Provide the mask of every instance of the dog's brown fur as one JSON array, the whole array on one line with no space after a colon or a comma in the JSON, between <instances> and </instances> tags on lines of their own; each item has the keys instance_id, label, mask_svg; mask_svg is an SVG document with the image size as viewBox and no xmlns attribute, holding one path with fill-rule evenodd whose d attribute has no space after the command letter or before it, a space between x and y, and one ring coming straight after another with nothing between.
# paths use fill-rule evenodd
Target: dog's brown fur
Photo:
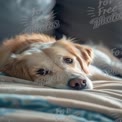
<instances>
[{"instance_id":1,"label":"dog's brown fur","mask_svg":"<svg viewBox=\"0 0 122 122\"><path fill-rule=\"evenodd\" d=\"M45 54L53 60L53 57L55 60L56 56L56 55L58 52L65 53L70 56L73 57L75 57L79 63L85 75L86 73L86 76L89 71L88 70L88 66L91 62L93 58L93 53L91 48L90 47L77 44L74 43L67 39L62 39L58 41L57 42L55 38L42 34L33 34L30 35L26 34L23 35L16 36L15 38L14 38L4 41L0 49L0 55L1 63L0 61L1 66L0 71L7 73L12 76L25 79L34 81L37 77L38 76L31 72L30 70L34 70L34 67L30 68L32 66L28 65L28 61L29 59L34 60L33 58L41 56L45 58ZM55 43L49 48L43 50L43 53L45 53L41 55L39 54L32 54L32 56L25 55L21 55L21 51L22 53L24 50L28 50L31 44L35 43L39 43L37 42L42 42L46 43L53 42ZM13 53L18 54L17 58L14 59L9 56ZM39 61L34 61L38 63L37 64L42 61L40 57ZM75 65L71 65L71 71L74 66ZM59 71L57 70L56 70L57 72ZM64 74L59 74L62 75Z\"/></svg>"}]
</instances>

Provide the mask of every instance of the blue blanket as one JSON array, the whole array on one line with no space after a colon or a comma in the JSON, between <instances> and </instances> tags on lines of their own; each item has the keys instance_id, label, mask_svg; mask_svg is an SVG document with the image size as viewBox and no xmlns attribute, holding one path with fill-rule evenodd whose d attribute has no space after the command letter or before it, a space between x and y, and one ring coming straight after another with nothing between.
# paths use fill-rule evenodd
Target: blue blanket
<instances>
[{"instance_id":1,"label":"blue blanket","mask_svg":"<svg viewBox=\"0 0 122 122\"><path fill-rule=\"evenodd\" d=\"M67 117L74 121L75 122L116 122L113 119L102 114L91 111L89 111L81 109L76 109L64 107L54 104L51 103L47 100L42 97L38 96L26 95L4 94L0 94L0 118L5 120L7 116L13 115L14 112L19 119L19 110L23 111L25 117L26 114L28 116L28 111L32 111L32 114L33 112L40 113L44 112L43 113L45 117L47 116L47 114L55 115L55 117L56 121L60 121L66 119ZM50 121L50 118L48 118L47 117L48 121ZM33 116L33 114L32 115L30 114L29 116ZM14 119L16 120L17 119L13 117L13 119ZM39 113L38 115L40 115Z\"/></svg>"}]
</instances>

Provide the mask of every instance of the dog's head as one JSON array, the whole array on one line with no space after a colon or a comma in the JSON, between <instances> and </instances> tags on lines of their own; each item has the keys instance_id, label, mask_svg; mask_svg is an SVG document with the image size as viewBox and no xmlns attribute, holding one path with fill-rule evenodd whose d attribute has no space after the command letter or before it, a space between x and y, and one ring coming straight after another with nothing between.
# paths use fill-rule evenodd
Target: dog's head
<instances>
[{"instance_id":1,"label":"dog's head","mask_svg":"<svg viewBox=\"0 0 122 122\"><path fill-rule=\"evenodd\" d=\"M35 82L40 82L44 85L49 87L65 89L74 89L78 90L87 89L91 89L92 87L92 82L88 79L87 74L88 76L89 71L88 67L91 62L93 57L93 53L91 48L86 46L77 44L63 39L62 40L55 42L49 47L45 48L39 52L35 52L29 55L20 55L15 58L12 59L4 66L3 71L7 73L11 76L12 76L25 79L34 81Z\"/></svg>"}]
</instances>

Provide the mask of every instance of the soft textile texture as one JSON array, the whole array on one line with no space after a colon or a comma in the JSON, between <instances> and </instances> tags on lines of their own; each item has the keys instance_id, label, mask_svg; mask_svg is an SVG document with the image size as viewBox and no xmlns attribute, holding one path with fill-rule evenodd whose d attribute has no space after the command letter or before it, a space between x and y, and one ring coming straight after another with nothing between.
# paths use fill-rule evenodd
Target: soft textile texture
<instances>
[{"instance_id":1,"label":"soft textile texture","mask_svg":"<svg viewBox=\"0 0 122 122\"><path fill-rule=\"evenodd\" d=\"M5 76L0 76L0 117L1 121L4 120L10 120L19 121L23 122L28 120L34 122L32 121L41 122L55 122L53 121L61 122L59 121L66 122L85 122L89 121L94 122L112 122L121 120L122 114L122 81L94 81L94 89L92 90L77 91L71 90L52 89L50 88L41 88L41 86L32 82ZM25 82L25 84L22 83Z\"/></svg>"}]
</instances>

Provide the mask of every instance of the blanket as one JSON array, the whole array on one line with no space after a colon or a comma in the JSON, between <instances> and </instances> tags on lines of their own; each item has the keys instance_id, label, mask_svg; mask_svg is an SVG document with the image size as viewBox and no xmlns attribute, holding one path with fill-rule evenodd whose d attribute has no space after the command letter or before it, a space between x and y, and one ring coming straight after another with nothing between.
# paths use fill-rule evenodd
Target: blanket
<instances>
[{"instance_id":1,"label":"blanket","mask_svg":"<svg viewBox=\"0 0 122 122\"><path fill-rule=\"evenodd\" d=\"M31 122L121 122L122 120L122 81L93 81L94 89L92 90L85 90L81 91L69 90L54 89L42 87L40 84L37 84L33 82L20 79L6 76L0 76L0 122L27 122L28 120Z\"/></svg>"}]
</instances>

